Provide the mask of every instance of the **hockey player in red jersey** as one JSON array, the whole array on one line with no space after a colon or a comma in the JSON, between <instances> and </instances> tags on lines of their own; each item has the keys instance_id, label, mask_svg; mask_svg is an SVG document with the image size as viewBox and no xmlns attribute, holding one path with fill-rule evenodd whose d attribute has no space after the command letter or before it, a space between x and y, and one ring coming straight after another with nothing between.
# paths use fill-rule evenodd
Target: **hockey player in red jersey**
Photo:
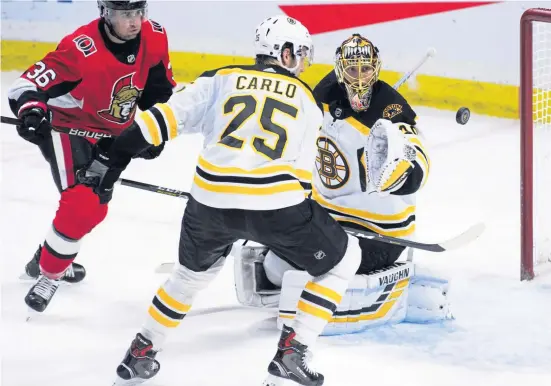
<instances>
[{"instance_id":1,"label":"hockey player in red jersey","mask_svg":"<svg viewBox=\"0 0 551 386\"><path fill-rule=\"evenodd\" d=\"M54 181L61 194L58 210L42 244L26 267L27 275L38 279L24 299L33 310L42 312L47 306L61 281L78 282L84 278L86 272L82 266L73 262L79 251L82 238L105 218L113 191L98 195L83 185L76 185L77 171L88 164L96 151L93 146L100 138L117 136L133 123L137 107L144 111L159 102L166 102L170 97L175 84L169 59L166 31L161 25L147 18L147 1L110 1L98 0L100 17L63 38L56 49L25 71L8 92L10 107L22 123L16 128L21 137L37 145L50 166ZM162 150L162 146L151 146L137 156L148 159L155 158Z\"/></svg>"}]
</instances>

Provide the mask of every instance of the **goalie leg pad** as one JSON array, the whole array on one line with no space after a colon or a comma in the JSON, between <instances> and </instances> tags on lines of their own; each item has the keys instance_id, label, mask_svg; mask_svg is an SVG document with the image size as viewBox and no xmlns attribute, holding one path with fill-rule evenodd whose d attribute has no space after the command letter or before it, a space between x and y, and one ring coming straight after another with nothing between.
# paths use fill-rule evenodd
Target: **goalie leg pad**
<instances>
[{"instance_id":1,"label":"goalie leg pad","mask_svg":"<svg viewBox=\"0 0 551 386\"><path fill-rule=\"evenodd\" d=\"M350 283L342 300L334 313L332 318L323 330L322 335L340 335L360 332L384 324L393 324L402 322L406 316L408 297L409 281L414 273L414 265L410 262L400 262L379 271L366 275L356 275ZM307 273L300 271L287 271L284 276L279 306L279 313L277 324L280 329L295 317L295 308L304 286L310 277Z\"/></svg>"},{"instance_id":2,"label":"goalie leg pad","mask_svg":"<svg viewBox=\"0 0 551 386\"><path fill-rule=\"evenodd\" d=\"M431 323L445 321L454 319L448 297L450 283L445 279L436 277L416 266L417 272L411 280L409 298L405 322L414 323Z\"/></svg>"},{"instance_id":3,"label":"goalie leg pad","mask_svg":"<svg viewBox=\"0 0 551 386\"><path fill-rule=\"evenodd\" d=\"M272 283L268 277L264 265L268 249L263 246L244 246L241 250L239 254L235 254L234 266L235 286L236 293L239 303L246 306L261 307L276 307L279 302L280 292L280 288ZM278 274L275 270L276 265L276 259L283 263L286 263L274 255L271 259L272 260L271 266L274 271L269 274L276 278Z\"/></svg>"}]
</instances>

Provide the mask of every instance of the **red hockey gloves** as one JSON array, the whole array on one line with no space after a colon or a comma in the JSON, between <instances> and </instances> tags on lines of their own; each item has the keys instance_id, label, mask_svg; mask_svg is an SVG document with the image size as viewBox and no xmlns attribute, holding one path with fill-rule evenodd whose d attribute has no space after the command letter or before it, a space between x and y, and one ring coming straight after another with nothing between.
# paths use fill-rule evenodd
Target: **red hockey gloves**
<instances>
[{"instance_id":1,"label":"red hockey gloves","mask_svg":"<svg viewBox=\"0 0 551 386\"><path fill-rule=\"evenodd\" d=\"M112 197L114 185L130 161L130 157L114 154L111 150L111 146L116 139L112 138L103 138L99 140L93 148L92 159L86 167L77 172L77 178L78 182L87 186L92 187L94 191L99 197L102 204L108 203Z\"/></svg>"},{"instance_id":2,"label":"red hockey gloves","mask_svg":"<svg viewBox=\"0 0 551 386\"><path fill-rule=\"evenodd\" d=\"M26 140L35 144L39 144L46 138L50 137L52 128L50 124L51 118L51 113L48 109L46 103L38 101L28 101L21 106L18 111L18 117L22 122L22 124L16 127L19 135Z\"/></svg>"}]
</instances>

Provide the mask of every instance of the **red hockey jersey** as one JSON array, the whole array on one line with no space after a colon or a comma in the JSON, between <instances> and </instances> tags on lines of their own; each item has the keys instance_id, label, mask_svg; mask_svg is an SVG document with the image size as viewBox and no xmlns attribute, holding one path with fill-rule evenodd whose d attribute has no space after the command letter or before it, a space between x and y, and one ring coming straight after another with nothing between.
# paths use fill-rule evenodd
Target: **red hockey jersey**
<instances>
[{"instance_id":1,"label":"red hockey jersey","mask_svg":"<svg viewBox=\"0 0 551 386\"><path fill-rule=\"evenodd\" d=\"M103 135L118 135L132 123L137 108L147 109L158 102L165 102L170 96L175 85L168 53L168 42L165 28L151 20L145 21L134 53L125 57L125 63L117 58L108 47L111 42L105 40L100 30L103 26L101 19L96 19L62 39L55 51L51 52L21 75L8 92L11 107L15 114L22 104L30 100L41 100L47 103L53 114L52 122L53 126L66 127L78 131L79 135L98 138ZM102 133L96 136L85 132Z\"/></svg>"}]
</instances>

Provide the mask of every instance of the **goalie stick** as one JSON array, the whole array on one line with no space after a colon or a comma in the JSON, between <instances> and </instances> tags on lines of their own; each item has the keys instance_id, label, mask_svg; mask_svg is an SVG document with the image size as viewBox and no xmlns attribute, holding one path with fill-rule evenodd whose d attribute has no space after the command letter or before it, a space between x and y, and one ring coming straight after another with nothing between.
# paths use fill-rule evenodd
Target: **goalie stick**
<instances>
[{"instance_id":1,"label":"goalie stick","mask_svg":"<svg viewBox=\"0 0 551 386\"><path fill-rule=\"evenodd\" d=\"M361 238L365 238L391 244L400 245L414 249L418 249L433 252L441 252L458 249L476 240L483 232L485 228L484 223L480 222L470 227L462 233L452 238L442 242L436 243L425 243L407 240L354 229L347 227L342 227L346 232L354 236ZM155 269L155 273L169 273L173 270L175 263L171 262L159 264Z\"/></svg>"},{"instance_id":2,"label":"goalie stick","mask_svg":"<svg viewBox=\"0 0 551 386\"><path fill-rule=\"evenodd\" d=\"M477 239L483 232L486 226L481 222L473 225L461 234L446 241L437 243L425 243L387 236L361 230L357 230L349 227L343 227L346 232L360 238L365 238L386 243L398 245L433 252L442 252L457 249ZM182 198L188 200L191 196L189 193L177 190L130 180L119 179L118 183L135 188L172 196Z\"/></svg>"},{"instance_id":3,"label":"goalie stick","mask_svg":"<svg viewBox=\"0 0 551 386\"><path fill-rule=\"evenodd\" d=\"M436 49L432 47L427 50L427 51L423 57L416 65L414 68L402 76L392 87L396 90L401 86L421 67L428 59L436 55ZM187 86L187 84L179 84L173 88L173 92L176 93L183 91Z\"/></svg>"},{"instance_id":4,"label":"goalie stick","mask_svg":"<svg viewBox=\"0 0 551 386\"><path fill-rule=\"evenodd\" d=\"M354 229L349 227L342 227L346 232L360 238L365 238L385 243L392 244L433 252L442 252L457 249L477 239L483 232L485 228L484 223L480 222L473 225L461 234L446 241L438 243L424 243L388 236L377 234L377 233ZM187 200L191 197L190 193L177 190L130 180L123 179L119 179L119 184L139 189L172 196L182 198Z\"/></svg>"},{"instance_id":5,"label":"goalie stick","mask_svg":"<svg viewBox=\"0 0 551 386\"><path fill-rule=\"evenodd\" d=\"M477 239L483 232L485 227L483 223L477 223L461 234L449 240L438 243L424 243L387 236L346 227L344 227L346 232L357 237L370 239L386 243L399 245L416 249L424 250L432 252L442 252L459 248ZM116 182L122 185L138 189L179 198L188 199L191 197L190 193L174 189L121 178ZM14 120L16 125L19 120L12 118L2 117L2 122L13 124ZM10 122L5 122L6 119Z\"/></svg>"}]
</instances>

